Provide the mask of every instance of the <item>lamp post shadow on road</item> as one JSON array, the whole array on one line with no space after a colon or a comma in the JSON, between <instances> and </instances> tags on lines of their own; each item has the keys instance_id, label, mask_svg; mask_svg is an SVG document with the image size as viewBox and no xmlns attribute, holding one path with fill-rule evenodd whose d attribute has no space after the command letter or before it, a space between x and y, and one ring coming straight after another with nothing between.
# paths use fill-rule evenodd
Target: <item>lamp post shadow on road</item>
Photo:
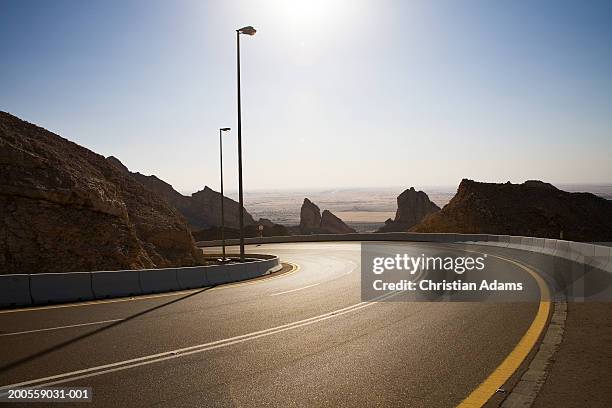
<instances>
[{"instance_id":1,"label":"lamp post shadow on road","mask_svg":"<svg viewBox=\"0 0 612 408\"><path fill-rule=\"evenodd\" d=\"M224 235L225 224L224 223L224 194L223 171L223 147L222 136L223 132L230 131L229 127L224 128L219 128L219 139L220 161L220 179L221 213L221 234L222 248L222 252L221 263L226 262L225 240Z\"/></svg>"},{"instance_id":2,"label":"lamp post shadow on road","mask_svg":"<svg viewBox=\"0 0 612 408\"><path fill-rule=\"evenodd\" d=\"M241 123L241 97L240 74L240 35L242 34L251 36L255 34L256 30L251 26L246 26L236 30L237 48L237 112L238 120L237 124L238 136L238 149L239 197L239 218L240 240L240 261L245 262L244 237L244 212L243 189L242 162L242 146Z\"/></svg>"}]
</instances>

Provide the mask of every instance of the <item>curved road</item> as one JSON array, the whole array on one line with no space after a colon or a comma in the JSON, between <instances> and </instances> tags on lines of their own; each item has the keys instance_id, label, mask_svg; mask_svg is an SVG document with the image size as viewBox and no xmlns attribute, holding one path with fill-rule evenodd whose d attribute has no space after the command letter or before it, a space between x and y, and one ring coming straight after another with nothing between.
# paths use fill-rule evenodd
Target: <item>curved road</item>
<instances>
[{"instance_id":1,"label":"curved road","mask_svg":"<svg viewBox=\"0 0 612 408\"><path fill-rule=\"evenodd\" d=\"M330 243L272 244L247 248L252 252L276 253L284 260L299 265L299 270L279 277L182 293L26 310L0 312L0 388L13 384L93 387L93 406L386 406L447 407L456 406L488 377L513 349L530 326L538 309L538 303L419 303L397 302L362 303L360 288L360 243ZM514 264L491 258L496 273L516 276L526 272ZM428 252L432 246L411 243L415 255Z\"/></svg>"}]
</instances>

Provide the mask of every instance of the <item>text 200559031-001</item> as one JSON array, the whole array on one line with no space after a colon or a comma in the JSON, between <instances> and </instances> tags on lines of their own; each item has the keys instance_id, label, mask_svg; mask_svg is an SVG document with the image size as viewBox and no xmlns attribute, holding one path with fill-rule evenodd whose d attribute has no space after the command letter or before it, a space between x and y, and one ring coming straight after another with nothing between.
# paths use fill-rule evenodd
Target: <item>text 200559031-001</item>
<instances>
[{"instance_id":1,"label":"text 200559031-001","mask_svg":"<svg viewBox=\"0 0 612 408\"><path fill-rule=\"evenodd\" d=\"M0 403L5 402L91 402L93 395L92 387L70 387L66 388L56 387L42 387L40 388L13 388L0 391Z\"/></svg>"}]
</instances>

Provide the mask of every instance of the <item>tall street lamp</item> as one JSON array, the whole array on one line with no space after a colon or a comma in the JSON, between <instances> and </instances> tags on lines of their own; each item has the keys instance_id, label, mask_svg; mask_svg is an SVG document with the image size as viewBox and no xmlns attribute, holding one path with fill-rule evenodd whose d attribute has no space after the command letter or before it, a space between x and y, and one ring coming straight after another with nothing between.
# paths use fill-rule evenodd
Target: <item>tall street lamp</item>
<instances>
[{"instance_id":1,"label":"tall street lamp","mask_svg":"<svg viewBox=\"0 0 612 408\"><path fill-rule=\"evenodd\" d=\"M247 26L236 30L237 37L237 108L238 120L237 124L238 128L238 151L239 191L239 216L240 238L240 261L245 262L244 237L244 211L243 192L242 169L242 151L241 128L241 97L240 74L240 34L252 36L257 32L252 26Z\"/></svg>"},{"instance_id":2,"label":"tall street lamp","mask_svg":"<svg viewBox=\"0 0 612 408\"><path fill-rule=\"evenodd\" d=\"M219 138L220 160L220 184L221 206L221 231L222 251L222 255L221 262L225 262L226 260L225 242L224 233L225 226L224 223L224 198L223 175L223 159L222 136L223 132L230 131L229 127L224 128L219 128Z\"/></svg>"}]
</instances>

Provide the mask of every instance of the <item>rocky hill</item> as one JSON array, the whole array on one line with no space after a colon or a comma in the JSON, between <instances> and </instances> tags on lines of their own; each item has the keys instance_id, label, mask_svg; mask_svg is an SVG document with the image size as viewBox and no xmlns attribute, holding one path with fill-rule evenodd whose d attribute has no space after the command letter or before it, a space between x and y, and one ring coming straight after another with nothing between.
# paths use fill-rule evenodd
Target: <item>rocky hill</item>
<instances>
[{"instance_id":1,"label":"rocky hill","mask_svg":"<svg viewBox=\"0 0 612 408\"><path fill-rule=\"evenodd\" d=\"M597 196L590 193L571 193L560 190L550 184L539 181L528 181L522 184L510 184L483 183L465 179L459 185L456 195L441 211L428 216L418 225L411 229L416 232L439 232L480 233L559 238L562 231L564 239L580 241L612 241L612 201Z\"/></svg>"},{"instance_id":2,"label":"rocky hill","mask_svg":"<svg viewBox=\"0 0 612 408\"><path fill-rule=\"evenodd\" d=\"M188 223L196 240L215 240L221 238L221 194L207 187L189 196L182 195L169 184L154 175L147 176L137 172L132 172L116 157L111 156L106 159L123 172L130 175L151 191L163 198L180 213L184 216ZM289 235L287 228L263 218L255 221L245 208L244 215L245 237ZM227 197L224 197L224 209L225 225L224 236L229 239L239 237L239 203ZM263 225L263 232L258 229L259 225Z\"/></svg>"},{"instance_id":3,"label":"rocky hill","mask_svg":"<svg viewBox=\"0 0 612 408\"><path fill-rule=\"evenodd\" d=\"M169 184L154 175L147 176L137 172L132 172L115 157L111 156L106 159L120 169L133 177L141 183L148 189L162 197L172 206L178 210L186 219L192 230L195 231L217 227L221 225L221 197L220 193L213 190L206 186L203 190L197 192L189 196L182 195ZM225 226L231 228L239 228L239 203L227 197L224 197L224 208ZM245 226L255 225L255 220L245 209L244 214L244 222Z\"/></svg>"},{"instance_id":4,"label":"rocky hill","mask_svg":"<svg viewBox=\"0 0 612 408\"><path fill-rule=\"evenodd\" d=\"M426 193L422 191L417 191L412 187L399 194L397 198L397 208L396 215L394 220L388 219L383 226L376 232L404 232L416 225L427 215L440 211L440 208L430 200Z\"/></svg>"},{"instance_id":5,"label":"rocky hill","mask_svg":"<svg viewBox=\"0 0 612 408\"><path fill-rule=\"evenodd\" d=\"M130 268L186 266L198 264L202 259L184 219L162 199L131 177L110 164L104 157L44 129L4 112L0 112L0 257L0 273L26 273L111 270Z\"/></svg>"},{"instance_id":6,"label":"rocky hill","mask_svg":"<svg viewBox=\"0 0 612 408\"><path fill-rule=\"evenodd\" d=\"M305 234L330 233L332 234L351 233L357 232L355 230L344 223L343 221L328 210L324 210L323 214L321 214L319 207L307 198L305 198L300 211L300 223L299 227L300 233Z\"/></svg>"}]
</instances>

